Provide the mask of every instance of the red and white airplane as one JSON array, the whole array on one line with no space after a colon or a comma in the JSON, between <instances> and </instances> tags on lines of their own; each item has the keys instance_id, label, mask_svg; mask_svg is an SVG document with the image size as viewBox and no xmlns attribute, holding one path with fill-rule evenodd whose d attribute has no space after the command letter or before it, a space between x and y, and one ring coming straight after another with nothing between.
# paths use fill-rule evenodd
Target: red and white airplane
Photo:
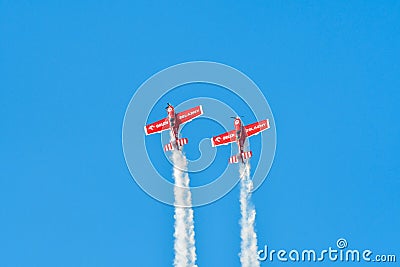
<instances>
[{"instance_id":1,"label":"red and white airplane","mask_svg":"<svg viewBox=\"0 0 400 267\"><path fill-rule=\"evenodd\" d=\"M179 139L179 131L180 125L190 121L199 116L203 114L202 105L187 110L179 113L175 113L174 107L168 103L168 105L166 108L168 115L168 117L153 123L149 124L144 127L146 135L148 135L164 131L170 129L175 139L174 141L164 146L164 151L174 150L175 146L179 150L184 145L188 143L188 138L183 138Z\"/></svg>"},{"instance_id":2,"label":"red and white airplane","mask_svg":"<svg viewBox=\"0 0 400 267\"><path fill-rule=\"evenodd\" d=\"M238 163L240 158L242 163L244 163L244 160L248 159L252 157L252 151L244 151L244 145L246 138L251 136L256 135L265 130L269 129L270 125L269 124L269 120L264 120L245 126L244 127L241 120L239 117L235 117L234 124L235 130L230 131L220 135L212 137L211 141L213 147L222 145L226 145L233 142L237 142L239 154L229 157L229 163Z\"/></svg>"}]
</instances>

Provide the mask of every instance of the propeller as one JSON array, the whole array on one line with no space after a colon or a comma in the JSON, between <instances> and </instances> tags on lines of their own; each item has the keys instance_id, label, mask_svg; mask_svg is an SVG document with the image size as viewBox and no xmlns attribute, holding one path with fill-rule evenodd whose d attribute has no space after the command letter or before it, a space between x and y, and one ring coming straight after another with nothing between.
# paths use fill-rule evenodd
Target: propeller
<instances>
[{"instance_id":1,"label":"propeller","mask_svg":"<svg viewBox=\"0 0 400 267\"><path fill-rule=\"evenodd\" d=\"M171 104L167 102L167 107L164 109L168 109L171 105Z\"/></svg>"}]
</instances>

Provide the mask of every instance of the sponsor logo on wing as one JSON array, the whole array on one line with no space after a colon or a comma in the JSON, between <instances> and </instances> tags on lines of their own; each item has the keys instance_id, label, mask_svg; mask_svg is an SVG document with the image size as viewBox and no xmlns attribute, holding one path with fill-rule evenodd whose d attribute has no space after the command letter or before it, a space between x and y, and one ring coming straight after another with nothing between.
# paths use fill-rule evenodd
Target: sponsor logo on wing
<instances>
[{"instance_id":1,"label":"sponsor logo on wing","mask_svg":"<svg viewBox=\"0 0 400 267\"><path fill-rule=\"evenodd\" d=\"M220 137L216 137L215 140L218 144L220 142L222 138Z\"/></svg>"},{"instance_id":2,"label":"sponsor logo on wing","mask_svg":"<svg viewBox=\"0 0 400 267\"><path fill-rule=\"evenodd\" d=\"M258 129L266 127L266 123L262 123L260 124L259 124L253 127L251 127L247 129L246 128L246 132L258 130Z\"/></svg>"},{"instance_id":3,"label":"sponsor logo on wing","mask_svg":"<svg viewBox=\"0 0 400 267\"><path fill-rule=\"evenodd\" d=\"M229 140L233 138L235 135L234 133L227 135L223 137L223 141L228 140L229 138Z\"/></svg>"},{"instance_id":4,"label":"sponsor logo on wing","mask_svg":"<svg viewBox=\"0 0 400 267\"><path fill-rule=\"evenodd\" d=\"M190 116L194 115L200 112L200 110L198 109L195 110L187 113L188 114L183 114L179 116L179 119L183 119Z\"/></svg>"},{"instance_id":5,"label":"sponsor logo on wing","mask_svg":"<svg viewBox=\"0 0 400 267\"><path fill-rule=\"evenodd\" d=\"M168 121L167 120L161 123L156 124L156 126L155 126L157 129L164 126L168 124ZM155 125L152 125L148 128L151 130L153 130L154 126Z\"/></svg>"}]
</instances>

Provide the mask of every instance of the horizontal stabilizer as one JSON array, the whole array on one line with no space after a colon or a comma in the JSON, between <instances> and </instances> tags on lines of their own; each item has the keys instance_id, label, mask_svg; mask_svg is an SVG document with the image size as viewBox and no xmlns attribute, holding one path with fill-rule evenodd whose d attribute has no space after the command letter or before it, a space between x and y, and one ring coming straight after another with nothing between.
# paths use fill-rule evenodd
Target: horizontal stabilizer
<instances>
[{"instance_id":1,"label":"horizontal stabilizer","mask_svg":"<svg viewBox=\"0 0 400 267\"><path fill-rule=\"evenodd\" d=\"M241 153L242 155L243 160L248 159L252 157L252 151L247 151L249 152L243 152Z\"/></svg>"},{"instance_id":2,"label":"horizontal stabilizer","mask_svg":"<svg viewBox=\"0 0 400 267\"><path fill-rule=\"evenodd\" d=\"M174 150L174 147L172 143L169 143L164 146L164 151L169 151Z\"/></svg>"},{"instance_id":3,"label":"horizontal stabilizer","mask_svg":"<svg viewBox=\"0 0 400 267\"><path fill-rule=\"evenodd\" d=\"M240 162L238 160L238 158L235 154L233 157L232 155L229 159L229 163L231 164Z\"/></svg>"},{"instance_id":4,"label":"horizontal stabilizer","mask_svg":"<svg viewBox=\"0 0 400 267\"><path fill-rule=\"evenodd\" d=\"M188 138L180 138L182 139L178 139L177 142L179 146L182 146L188 143Z\"/></svg>"},{"instance_id":5,"label":"horizontal stabilizer","mask_svg":"<svg viewBox=\"0 0 400 267\"><path fill-rule=\"evenodd\" d=\"M243 153L239 154L239 157L240 155L243 161L252 157L252 151L248 151L246 152L241 152ZM229 163L231 164L240 162L239 161L238 155L236 155L229 157Z\"/></svg>"},{"instance_id":6,"label":"horizontal stabilizer","mask_svg":"<svg viewBox=\"0 0 400 267\"><path fill-rule=\"evenodd\" d=\"M176 141L178 146L180 147L188 143L188 138L181 138ZM164 151L169 151L174 150L174 145L173 143L169 143L164 146Z\"/></svg>"}]
</instances>

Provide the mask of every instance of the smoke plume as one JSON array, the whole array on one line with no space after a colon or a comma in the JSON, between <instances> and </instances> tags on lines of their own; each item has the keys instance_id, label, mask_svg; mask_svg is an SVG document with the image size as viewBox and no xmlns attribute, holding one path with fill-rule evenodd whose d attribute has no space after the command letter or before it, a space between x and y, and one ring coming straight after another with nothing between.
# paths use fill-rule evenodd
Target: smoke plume
<instances>
[{"instance_id":1,"label":"smoke plume","mask_svg":"<svg viewBox=\"0 0 400 267\"><path fill-rule=\"evenodd\" d=\"M252 179L251 181L250 176L250 162L245 162L244 164L240 164L240 169L239 169L241 181L240 184L240 198L241 218L240 222L241 228L241 251L239 255L242 267L259 267L260 265L258 259L257 236L255 232L255 219L256 213L254 205L251 202L251 191L253 187Z\"/></svg>"},{"instance_id":2,"label":"smoke plume","mask_svg":"<svg viewBox=\"0 0 400 267\"><path fill-rule=\"evenodd\" d=\"M176 267L197 267L196 263L195 235L194 228L194 220L191 196L189 185L190 180L187 171L187 161L185 155L179 150L175 148L172 152L172 161L174 166L173 173L175 184L174 190L175 202L175 216L174 247L175 254L174 265ZM171 142L174 142L174 138L171 137Z\"/></svg>"}]
</instances>

